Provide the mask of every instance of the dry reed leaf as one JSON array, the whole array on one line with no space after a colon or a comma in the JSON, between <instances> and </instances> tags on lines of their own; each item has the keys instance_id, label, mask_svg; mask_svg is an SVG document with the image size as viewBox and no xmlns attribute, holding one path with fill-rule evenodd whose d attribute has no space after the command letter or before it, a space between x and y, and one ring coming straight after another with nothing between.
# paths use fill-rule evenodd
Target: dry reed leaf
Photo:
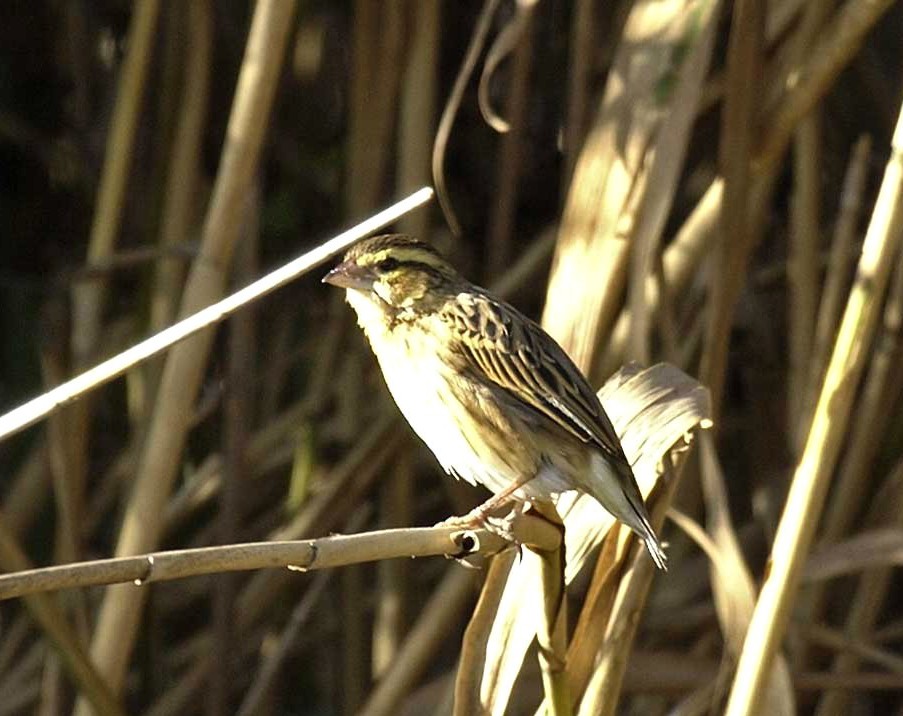
<instances>
[{"instance_id":1,"label":"dry reed leaf","mask_svg":"<svg viewBox=\"0 0 903 716\"><path fill-rule=\"evenodd\" d=\"M672 365L660 364L644 370L633 363L620 371L599 391L599 396L618 433L644 495L652 491L662 472L662 458L675 447L687 446L693 429L709 424L708 392L700 384ZM512 567L488 640L481 689L481 703L486 713L503 714L525 655L536 634L536 627L541 621L543 608L537 560L528 559L526 555ZM566 524L566 582L570 583L582 567L591 551L614 524L614 519L592 498L571 492L564 494L558 502L558 510Z\"/></svg>"},{"instance_id":2,"label":"dry reed leaf","mask_svg":"<svg viewBox=\"0 0 903 716\"><path fill-rule=\"evenodd\" d=\"M707 62L699 62L697 55L707 56L710 21L719 3L715 0L638 0L631 9L599 109L576 164L563 215L543 319L544 326L562 344L581 369L588 371L601 337L611 328L625 283L629 243L637 231L651 238L661 232L661 210L670 204L669 184L676 180L676 171L697 105L683 107L678 103L693 100L693 80L701 84ZM662 180L662 188L653 188L653 179ZM644 281L638 287L642 294Z\"/></svg>"}]
</instances>

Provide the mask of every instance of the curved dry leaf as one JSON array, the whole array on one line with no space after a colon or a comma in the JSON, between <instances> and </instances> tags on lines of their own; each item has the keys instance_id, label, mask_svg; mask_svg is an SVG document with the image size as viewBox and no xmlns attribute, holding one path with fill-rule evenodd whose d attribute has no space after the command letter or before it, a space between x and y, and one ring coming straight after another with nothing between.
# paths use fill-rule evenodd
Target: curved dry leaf
<instances>
[{"instance_id":1,"label":"curved dry leaf","mask_svg":"<svg viewBox=\"0 0 903 716\"><path fill-rule=\"evenodd\" d=\"M694 428L711 423L708 393L699 383L675 367L667 364L660 364L644 370L631 363L613 376L598 394L618 433L644 495L652 491L662 471L663 457L674 449L686 450ZM538 561L526 550L522 558L512 567L488 641L481 687L481 700L487 713L504 714L513 687L542 615L542 595L537 586L540 582ZM566 581L570 583L583 566L587 557L614 524L614 518L593 499L570 491L561 496L556 507L566 525Z\"/></svg>"}]
</instances>

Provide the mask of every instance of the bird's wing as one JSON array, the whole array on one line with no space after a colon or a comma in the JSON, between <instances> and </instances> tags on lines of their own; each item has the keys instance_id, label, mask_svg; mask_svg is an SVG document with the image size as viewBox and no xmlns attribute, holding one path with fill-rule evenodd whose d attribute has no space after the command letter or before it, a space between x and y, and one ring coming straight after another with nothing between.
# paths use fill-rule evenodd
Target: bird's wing
<instances>
[{"instance_id":1,"label":"bird's wing","mask_svg":"<svg viewBox=\"0 0 903 716\"><path fill-rule=\"evenodd\" d=\"M482 293L470 292L461 294L442 313L456 335L465 362L477 377L481 377L503 391L507 397L538 412L583 442L593 444L616 461L627 462L613 426L587 381L564 351L542 328L511 306Z\"/></svg>"}]
</instances>

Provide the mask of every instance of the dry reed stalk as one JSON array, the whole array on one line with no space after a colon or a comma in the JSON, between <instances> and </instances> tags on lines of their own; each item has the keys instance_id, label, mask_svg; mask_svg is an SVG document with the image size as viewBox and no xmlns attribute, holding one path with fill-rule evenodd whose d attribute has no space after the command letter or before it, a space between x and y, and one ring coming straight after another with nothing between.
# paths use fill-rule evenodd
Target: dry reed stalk
<instances>
[{"instance_id":1,"label":"dry reed stalk","mask_svg":"<svg viewBox=\"0 0 903 716\"><path fill-rule=\"evenodd\" d=\"M855 283L845 310L805 448L796 469L772 549L771 569L762 588L744 645L727 709L728 716L747 716L758 712L764 682L784 633L798 582L803 560L822 510L830 476L838 458L856 388L878 317L878 312L891 269L891 257L897 255L903 218L903 204L900 200L903 179L903 117L901 113L895 132L891 154L866 237Z\"/></svg>"},{"instance_id":2,"label":"dry reed stalk","mask_svg":"<svg viewBox=\"0 0 903 716\"><path fill-rule=\"evenodd\" d=\"M792 199L790 243L788 253L788 331L789 335L788 418L790 441L794 455L798 455L804 439L806 415L803 397L807 388L814 337L819 284L819 260L821 221L821 135L820 110L817 106L800 123L795 133L793 148L793 171L794 183ZM810 50L831 6L819 0L809 0L805 7L799 28L793 41L798 59Z\"/></svg>"},{"instance_id":3,"label":"dry reed stalk","mask_svg":"<svg viewBox=\"0 0 903 716\"><path fill-rule=\"evenodd\" d=\"M405 40L403 27L404 7L401 3L375 4L366 0L356 0L354 7L353 48L350 95L348 155L345 190L347 212L351 216L359 216L371 211L377 206L383 195L386 170L390 165L392 136L395 129L399 88L402 76Z\"/></svg>"},{"instance_id":4,"label":"dry reed stalk","mask_svg":"<svg viewBox=\"0 0 903 716\"><path fill-rule=\"evenodd\" d=\"M38 438L28 451L11 478L2 502L6 517L6 528L12 534L20 538L26 534L39 515L50 493L51 476L49 469L48 445L45 438Z\"/></svg>"},{"instance_id":5,"label":"dry reed stalk","mask_svg":"<svg viewBox=\"0 0 903 716\"><path fill-rule=\"evenodd\" d=\"M408 34L409 45L401 82L398 116L397 175L396 188L402 196L430 183L430 150L436 122L436 94L441 26L441 6L438 0L421 0L410 11L411 30ZM405 216L398 223L399 231L429 240L430 217L425 211Z\"/></svg>"},{"instance_id":6,"label":"dry reed stalk","mask_svg":"<svg viewBox=\"0 0 903 716\"><path fill-rule=\"evenodd\" d=\"M617 711L628 659L655 571L654 566L644 553L645 548L624 529L618 531L618 545L612 563L620 573L620 578L615 586L611 612L604 634L599 634L597 642L597 660L579 702L578 716L614 716ZM662 458L664 479L650 506L650 519L660 534L665 515L679 480L670 451Z\"/></svg>"},{"instance_id":7,"label":"dry reed stalk","mask_svg":"<svg viewBox=\"0 0 903 716\"><path fill-rule=\"evenodd\" d=\"M0 684L0 692L4 689L9 678L9 672L13 667L12 660L19 657L27 638L32 637L33 626L27 615L20 613L11 621L10 625L6 627L3 640L0 644L0 674L3 674L3 680Z\"/></svg>"},{"instance_id":8,"label":"dry reed stalk","mask_svg":"<svg viewBox=\"0 0 903 716\"><path fill-rule=\"evenodd\" d=\"M341 614L340 641L337 645L341 653L340 657L342 668L340 679L341 691L340 707L342 713L352 714L358 713L364 698L364 689L370 669L367 668L365 628L361 597L364 593L364 584L362 568L357 564L340 569L338 606Z\"/></svg>"},{"instance_id":9,"label":"dry reed stalk","mask_svg":"<svg viewBox=\"0 0 903 716\"><path fill-rule=\"evenodd\" d=\"M896 371L903 348L901 329L903 325L903 270L898 266L894 271L888 296L884 308L882 322L861 392L856 405L856 420L852 425L840 465L825 509L819 543L826 547L836 543L844 537L857 522L872 483L871 471L885 437L891 418L886 406L896 404L903 384ZM815 584L803 598L803 610L813 622L821 620L827 599L826 584Z\"/></svg>"},{"instance_id":10,"label":"dry reed stalk","mask_svg":"<svg viewBox=\"0 0 903 716\"><path fill-rule=\"evenodd\" d=\"M867 174L868 162L871 151L871 138L864 134L857 141L851 154L841 190L839 208L832 240L828 267L819 305L809 377L804 396L805 404L804 421L810 421L820 386L829 357L833 338L840 316L843 294L852 276L853 244L858 232L858 224Z\"/></svg>"},{"instance_id":11,"label":"dry reed stalk","mask_svg":"<svg viewBox=\"0 0 903 716\"><path fill-rule=\"evenodd\" d=\"M217 544L226 544L239 541L249 489L247 477L249 472L248 453L251 429L255 422L256 404L253 388L256 382L257 311L251 306L233 316L230 322L227 347L226 383L222 414L222 436L224 461L222 487L217 513L213 526ZM234 574L216 576L211 586L211 600L213 643L213 667L207 693L207 716L225 716L231 712L230 697L234 680L234 657L233 648L236 638L234 612L238 583ZM260 216L261 201L259 184L255 184L248 193L242 225L243 239L238 247L234 282L244 286L259 273Z\"/></svg>"},{"instance_id":12,"label":"dry reed stalk","mask_svg":"<svg viewBox=\"0 0 903 716\"><path fill-rule=\"evenodd\" d=\"M160 6L159 0L144 0L136 5L129 25L127 50L123 63L107 141L86 259L89 266L107 260L114 252L122 221L129 174L134 157L137 131L152 54ZM71 299L72 311L70 344L72 353L71 366L78 371L85 370L98 350L101 336L102 318L107 290L107 278L102 276L74 285ZM87 474L91 409L90 398L66 409L67 472L68 488L74 504L83 504Z\"/></svg>"},{"instance_id":13,"label":"dry reed stalk","mask_svg":"<svg viewBox=\"0 0 903 716\"><path fill-rule=\"evenodd\" d=\"M593 70L594 34L594 0L577 0L574 4L571 23L567 77L568 81L567 109L563 151L565 163L562 173L563 189L566 190L570 183L576 162L585 137L589 111L590 78Z\"/></svg>"},{"instance_id":14,"label":"dry reed stalk","mask_svg":"<svg viewBox=\"0 0 903 716\"><path fill-rule=\"evenodd\" d=\"M615 559L620 543L620 527L616 524L601 545L601 551L595 562L594 573L581 609L571 642L568 646L566 663L570 694L583 694L592 673L599 649L599 635L604 633L609 622L616 595L617 585L623 574L623 564Z\"/></svg>"},{"instance_id":15,"label":"dry reed stalk","mask_svg":"<svg viewBox=\"0 0 903 716\"><path fill-rule=\"evenodd\" d=\"M381 562L377 565L377 589L372 640L372 676L377 677L388 667L402 642L407 626L407 617L412 606L410 587L411 570L409 560L393 560ZM392 474L381 486L379 500L380 528L397 527L414 524L414 489L415 473L410 453L404 452L399 457Z\"/></svg>"},{"instance_id":16,"label":"dry reed stalk","mask_svg":"<svg viewBox=\"0 0 903 716\"><path fill-rule=\"evenodd\" d=\"M762 73L765 15L764 4L753 0L740 0L734 4L727 55L727 83L722 118L719 154L719 167L724 178L724 185L720 225L721 231L720 240L716 243L711 264L709 312L705 345L700 371L704 382L712 392L715 415L719 415L727 364L728 346L734 311L744 280L752 248L757 242L761 228L761 212L753 212L751 161L759 129L759 108Z\"/></svg>"},{"instance_id":17,"label":"dry reed stalk","mask_svg":"<svg viewBox=\"0 0 903 716\"><path fill-rule=\"evenodd\" d=\"M795 80L786 91L773 116L768 119L767 128L755 160L761 172L766 173L767 168L778 164L797 125L829 90L835 82L839 74L858 52L868 32L894 3L893 0L848 0L819 35L819 39L803 63L793 68L790 74Z\"/></svg>"},{"instance_id":18,"label":"dry reed stalk","mask_svg":"<svg viewBox=\"0 0 903 716\"><path fill-rule=\"evenodd\" d=\"M717 178L706 191L664 252L662 258L664 281L673 295L679 295L684 291L702 264L702 259L714 237L718 222L722 198L723 182ZM603 351L590 374L596 380L601 380L610 375L626 360L628 339L632 332L632 312L626 306L620 314ZM650 277L646 281L646 306L652 317L657 319L660 309L660 281Z\"/></svg>"},{"instance_id":19,"label":"dry reed stalk","mask_svg":"<svg viewBox=\"0 0 903 716\"><path fill-rule=\"evenodd\" d=\"M263 654L251 685L246 691L240 706L237 711L238 716L254 716L261 713L261 707L267 697L277 686L283 665L307 624L313 616L313 612L323 597L332 575L327 571L316 576L298 604L293 610L279 639L279 645Z\"/></svg>"},{"instance_id":20,"label":"dry reed stalk","mask_svg":"<svg viewBox=\"0 0 903 716\"><path fill-rule=\"evenodd\" d=\"M808 419L806 396L812 370L811 359L815 337L819 282L819 254L821 242L821 171L822 167L820 111L817 107L799 123L794 137L793 162L794 190L792 202L790 244L788 262L789 339L790 349L787 413L791 444L795 456L801 448ZM795 38L796 64L811 49L831 9L830 3L810 0L806 6Z\"/></svg>"},{"instance_id":21,"label":"dry reed stalk","mask_svg":"<svg viewBox=\"0 0 903 716\"><path fill-rule=\"evenodd\" d=\"M97 195L97 203L91 230L87 259L88 264L106 260L113 252L120 228L125 201L128 176L134 155L134 145L152 51L160 5L159 0L143 0L135 5L128 33L129 41L117 90L117 96L105 149L104 163ZM101 318L107 285L102 279L75 285L73 296L72 348L75 368L82 369L88 365L100 339Z\"/></svg>"},{"instance_id":22,"label":"dry reed stalk","mask_svg":"<svg viewBox=\"0 0 903 716\"><path fill-rule=\"evenodd\" d=\"M71 678L97 714L105 716L124 713L116 698L95 667L81 641L68 623L56 600L46 594L32 594L25 599L25 606L31 617L46 636ZM28 558L15 539L5 528L5 521L0 513L0 564L7 573L20 572L31 568Z\"/></svg>"},{"instance_id":23,"label":"dry reed stalk","mask_svg":"<svg viewBox=\"0 0 903 716\"><path fill-rule=\"evenodd\" d=\"M554 509L543 510L550 523L561 530L561 539L557 549L547 550L530 547L520 558L538 560L539 564L535 571L539 572L543 603L536 632L539 664L541 672L547 716L569 716L573 713L567 666L567 612L565 570L566 549L563 537L564 526Z\"/></svg>"},{"instance_id":24,"label":"dry reed stalk","mask_svg":"<svg viewBox=\"0 0 903 716\"><path fill-rule=\"evenodd\" d=\"M673 111L683 111L675 102L685 74L694 78L693 61L676 49L683 42L691 45L683 50L694 53L705 49L696 33L706 26L682 3L651 3L643 0L632 7L623 32L631 40L620 45L604 95L576 165L562 219L542 322L584 371L590 368L597 345L610 329L626 280L628 247L642 210L651 211L649 230L654 235L658 207L644 207L652 176L668 176L667 148L681 146L684 121L677 122L673 137L662 120ZM704 18L713 5L712 1L698 4ZM640 53L643 61L634 61Z\"/></svg>"},{"instance_id":25,"label":"dry reed stalk","mask_svg":"<svg viewBox=\"0 0 903 716\"><path fill-rule=\"evenodd\" d=\"M735 242L735 266L731 271L742 275L760 234L766 202L771 192L781 160L795 128L831 87L840 72L853 58L868 32L893 3L886 0L849 0L821 34L820 39L805 63L787 72L796 79L784 93L773 116L763 125L764 133L755 157L755 181L749 190L750 215L746 218L749 243ZM708 355L705 359L706 370L703 374L713 393L717 407L721 380L726 364L726 354L730 320L742 281L738 280L726 287L725 296L715 304L721 316L718 328L710 323Z\"/></svg>"},{"instance_id":26,"label":"dry reed stalk","mask_svg":"<svg viewBox=\"0 0 903 716\"><path fill-rule=\"evenodd\" d=\"M78 411L67 408L52 416L47 425L47 444L56 513L54 559L58 563L74 562L81 557L82 535L79 528L82 522L84 496L82 488L85 479L86 463L84 452L75 452L79 446L70 444L71 432L80 418ZM64 671L57 655L50 652L44 664L40 704L36 711L40 714L55 714L61 710ZM58 342L51 339L44 342L41 353L41 364L46 390L60 383L65 378L64 361ZM88 639L89 627L87 605L83 595L66 595L62 600L62 614L74 621L74 633L83 649Z\"/></svg>"},{"instance_id":27,"label":"dry reed stalk","mask_svg":"<svg viewBox=\"0 0 903 716\"><path fill-rule=\"evenodd\" d=\"M165 551L34 569L18 559L15 544L2 535L9 564L19 564L18 569L0 575L0 601L49 591L106 584L132 584L129 588L133 595L142 590L134 589L151 583L201 575L271 568L287 568L291 571L301 572L338 567L395 558L444 555L463 559L469 555L493 555L510 546L510 540L485 529L466 530L441 525L429 528L403 528L346 535L337 535L309 540L287 540L246 543ZM517 516L512 525L512 533L517 541L548 550L558 549L560 534L540 518L528 514Z\"/></svg>"},{"instance_id":28,"label":"dry reed stalk","mask_svg":"<svg viewBox=\"0 0 903 716\"><path fill-rule=\"evenodd\" d=\"M47 426L47 447L56 514L55 558L62 563L78 560L81 553L81 534L79 528L83 514L82 495L75 491L81 480L74 473L81 458L71 453L69 439L74 415L71 410L64 410L49 418ZM49 390L63 381L65 374L64 359L58 347L45 340L41 353L41 363L45 389ZM82 614L81 627L87 627L86 615Z\"/></svg>"},{"instance_id":29,"label":"dry reed stalk","mask_svg":"<svg viewBox=\"0 0 903 716\"><path fill-rule=\"evenodd\" d=\"M754 578L747 565L730 515L726 481L711 438L705 434L700 437L702 462L701 479L706 508L706 524L717 552L711 559L710 573L714 600L731 665L735 663L740 654L754 609L756 596ZM765 708L769 714L789 716L797 712L789 666L784 658L779 656L770 673L764 698Z\"/></svg>"},{"instance_id":30,"label":"dry reed stalk","mask_svg":"<svg viewBox=\"0 0 903 716\"><path fill-rule=\"evenodd\" d=\"M845 616L844 636L852 643L869 639L891 590L895 574L893 568L883 567L866 572L861 576ZM885 482L891 490L881 489L876 493L872 512L879 512L890 528L903 531L903 461L899 461ZM817 716L841 716L850 712L850 695L848 691L832 690L823 694L819 701L815 712ZM839 678L850 677L859 669L860 654L853 652L845 652L836 656L831 667L831 673ZM903 145L897 144L898 151L903 149ZM898 274L903 272L898 265Z\"/></svg>"},{"instance_id":31,"label":"dry reed stalk","mask_svg":"<svg viewBox=\"0 0 903 716\"><path fill-rule=\"evenodd\" d=\"M660 102L669 104L667 121L662 123L655 136L654 157L630 233L630 267L628 304L632 320L629 341L629 358L648 366L652 360L650 344L655 314L647 300L647 282L654 277L656 265L661 261L660 244L666 221L673 203L684 162L693 124L696 118L703 84L707 75L715 37L721 3L715 0L706 0L684 9L690 18L673 47L672 64L659 79L656 89Z\"/></svg>"},{"instance_id":32,"label":"dry reed stalk","mask_svg":"<svg viewBox=\"0 0 903 716\"><path fill-rule=\"evenodd\" d=\"M902 386L898 375L903 341L903 254L898 254L884 311L880 330L857 405L856 420L851 429L836 483L833 488L824 519L821 539L826 545L835 542L845 535L856 522L866 498L870 493L867 487L870 473L892 418L888 406L896 404Z\"/></svg>"},{"instance_id":33,"label":"dry reed stalk","mask_svg":"<svg viewBox=\"0 0 903 716\"><path fill-rule=\"evenodd\" d=\"M439 646L462 615L474 592L474 578L472 573L456 565L452 565L423 608L409 635L392 664L378 683L359 712L363 716L385 716L392 714L436 656Z\"/></svg>"},{"instance_id":34,"label":"dry reed stalk","mask_svg":"<svg viewBox=\"0 0 903 716\"><path fill-rule=\"evenodd\" d=\"M454 716L467 716L481 711L481 682L484 671L488 642L510 570L518 556L516 550L507 550L492 559L475 608L468 623L462 642L458 667L455 679L454 696Z\"/></svg>"},{"instance_id":35,"label":"dry reed stalk","mask_svg":"<svg viewBox=\"0 0 903 716\"><path fill-rule=\"evenodd\" d=\"M178 256L166 256L166 250L184 242L189 238L198 207L197 200L203 132L206 123L213 38L213 13L209 0L189 3L187 9L187 32L184 85L182 93L164 193L159 243L164 255L157 264L149 307L150 314L149 323L152 331L160 331L175 320L184 277L183 262Z\"/></svg>"},{"instance_id":36,"label":"dry reed stalk","mask_svg":"<svg viewBox=\"0 0 903 716\"><path fill-rule=\"evenodd\" d=\"M202 309L222 295L228 267L237 237L243 198L256 168L296 3L277 0L258 0L254 13L218 173L202 234L201 255L191 269L182 304L183 316ZM142 457L115 550L120 555L139 553L155 547L162 527L162 511L176 475L187 433L186 416L190 415L214 336L208 330L180 344L168 355ZM100 610L91 650L99 669L108 676L114 694L121 691L142 612L144 593L117 587L108 590ZM87 706L82 700L76 707L77 716L87 716Z\"/></svg>"},{"instance_id":37,"label":"dry reed stalk","mask_svg":"<svg viewBox=\"0 0 903 716\"><path fill-rule=\"evenodd\" d=\"M487 87L492 74L490 62L500 43L512 33L510 41L517 44L504 51L510 51L512 55L504 124L500 129L505 132L500 142L495 180L495 190L488 221L487 276L501 275L510 261L513 235L516 229L516 216L526 146L527 126L534 47L534 20L535 0L517 3L515 14L490 51L479 88Z\"/></svg>"},{"instance_id":38,"label":"dry reed stalk","mask_svg":"<svg viewBox=\"0 0 903 716\"><path fill-rule=\"evenodd\" d=\"M407 16L409 45L406 50L402 72L398 114L398 133L396 167L396 189L404 194L430 182L430 149L435 126L436 85L438 70L438 49L440 41L440 6L438 0L427 0L408 9ZM381 561L377 566L377 589L372 638L372 675L378 678L392 662L403 641L412 607L410 588L411 564L408 560ZM397 527L414 524L414 467L409 453L405 452L400 455L395 468L380 487L380 527ZM429 240L430 216L426 211L407 215L399 221L398 231Z\"/></svg>"},{"instance_id":39,"label":"dry reed stalk","mask_svg":"<svg viewBox=\"0 0 903 716\"><path fill-rule=\"evenodd\" d=\"M452 128L463 98L467 86L486 41L493 18L501 0L485 0L472 34L468 48L439 121L431 158L432 175L438 202L451 231L454 236L460 237L462 233L461 226L454 211L445 178L445 155Z\"/></svg>"}]
</instances>

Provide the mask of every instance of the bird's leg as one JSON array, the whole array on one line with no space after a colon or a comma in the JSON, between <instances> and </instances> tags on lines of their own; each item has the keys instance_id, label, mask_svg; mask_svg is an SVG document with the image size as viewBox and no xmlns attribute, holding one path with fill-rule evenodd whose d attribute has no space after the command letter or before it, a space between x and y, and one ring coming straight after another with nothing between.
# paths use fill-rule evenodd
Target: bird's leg
<instances>
[{"instance_id":1,"label":"bird's leg","mask_svg":"<svg viewBox=\"0 0 903 716\"><path fill-rule=\"evenodd\" d=\"M467 515L451 517L442 522L437 526L450 526L470 529L480 527L486 527L492 531L493 526L490 522L492 512L512 501L515 492L535 477L531 476L514 480L500 492L495 494L472 510Z\"/></svg>"}]
</instances>

